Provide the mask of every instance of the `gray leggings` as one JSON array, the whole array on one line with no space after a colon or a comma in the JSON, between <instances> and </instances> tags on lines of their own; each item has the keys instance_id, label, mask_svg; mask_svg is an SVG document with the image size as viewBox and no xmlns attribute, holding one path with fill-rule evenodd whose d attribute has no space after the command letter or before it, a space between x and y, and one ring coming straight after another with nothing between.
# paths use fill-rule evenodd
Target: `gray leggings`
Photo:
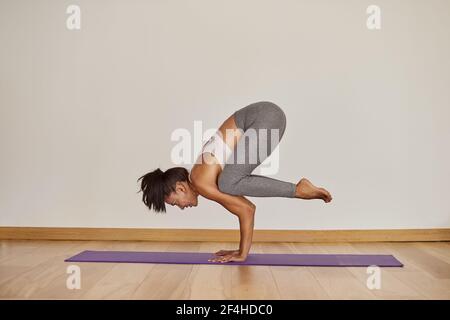
<instances>
[{"instance_id":1,"label":"gray leggings","mask_svg":"<svg viewBox=\"0 0 450 320\"><path fill-rule=\"evenodd\" d=\"M296 184L279 180L264 176L251 174L272 152L278 144L284 133L286 126L286 117L282 109L274 103L265 101L261 101L249 105L236 111L234 114L235 121L238 128L242 129L245 134L248 129L252 128L258 133L256 136L258 141L257 148L250 148L250 143L245 143L250 139L245 139L245 135L241 137L235 147L229 161L225 165L218 179L218 186L220 191L233 195L241 195L257 197L280 197L295 198ZM275 139L277 143L272 143L271 129L279 129L279 139ZM262 147L266 143L267 149L260 155L259 148L261 142ZM267 136L258 134L260 129L267 129ZM245 153L237 152L237 150L245 150ZM252 157L257 161L249 161ZM254 154L258 150L257 155ZM252 156L249 152L253 152ZM266 141L259 141L263 139Z\"/></svg>"}]
</instances>

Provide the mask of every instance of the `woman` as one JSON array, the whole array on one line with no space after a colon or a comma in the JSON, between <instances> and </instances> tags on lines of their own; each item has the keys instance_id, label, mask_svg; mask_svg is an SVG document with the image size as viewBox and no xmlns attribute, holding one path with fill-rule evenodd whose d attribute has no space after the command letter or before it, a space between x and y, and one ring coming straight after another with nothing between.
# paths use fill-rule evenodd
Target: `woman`
<instances>
[{"instance_id":1,"label":"woman","mask_svg":"<svg viewBox=\"0 0 450 320\"><path fill-rule=\"evenodd\" d=\"M252 239L256 206L244 196L265 197L279 197L309 199L322 199L327 203L332 200L330 193L323 188L316 187L308 179L303 178L296 184L258 175L251 174L273 151L282 137L286 127L286 118L283 110L272 102L260 101L249 105L233 113L220 127L214 136L205 143L199 156L190 173L183 167L174 167L164 172L159 169L148 173L137 180L142 179L141 188L145 205L157 212L165 210L165 203L182 208L197 206L199 195L218 203L239 218L240 228L240 245L238 250L222 250L215 253L216 257L208 260L214 262L245 261L250 250ZM256 143L251 143L251 137ZM246 133L256 133L251 135Z\"/></svg>"}]
</instances>

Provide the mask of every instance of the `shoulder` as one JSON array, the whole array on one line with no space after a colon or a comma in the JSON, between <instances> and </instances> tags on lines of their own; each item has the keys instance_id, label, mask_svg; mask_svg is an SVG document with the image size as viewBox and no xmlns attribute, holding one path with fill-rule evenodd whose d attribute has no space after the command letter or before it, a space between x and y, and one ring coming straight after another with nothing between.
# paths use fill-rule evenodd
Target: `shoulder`
<instances>
[{"instance_id":1,"label":"shoulder","mask_svg":"<svg viewBox=\"0 0 450 320\"><path fill-rule=\"evenodd\" d=\"M199 192L202 196L206 196L217 191L218 190L217 183L217 178L219 173L215 167L210 165L201 164L197 164L193 166L190 174L190 178L191 182Z\"/></svg>"}]
</instances>

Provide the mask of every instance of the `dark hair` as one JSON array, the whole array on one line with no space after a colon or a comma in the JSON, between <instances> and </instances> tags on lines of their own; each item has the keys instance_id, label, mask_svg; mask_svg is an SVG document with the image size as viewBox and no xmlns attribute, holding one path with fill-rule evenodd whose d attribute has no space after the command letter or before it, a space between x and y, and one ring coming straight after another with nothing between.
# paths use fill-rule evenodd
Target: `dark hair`
<instances>
[{"instance_id":1,"label":"dark hair","mask_svg":"<svg viewBox=\"0 0 450 320\"><path fill-rule=\"evenodd\" d=\"M155 212L166 212L164 197L168 195L173 191L175 191L176 182L183 181L189 182L189 174L188 170L182 167L173 167L164 172L159 169L159 168L140 177L137 181L142 180L140 193L142 190L143 194L142 199L145 205L151 210L152 206Z\"/></svg>"}]
</instances>

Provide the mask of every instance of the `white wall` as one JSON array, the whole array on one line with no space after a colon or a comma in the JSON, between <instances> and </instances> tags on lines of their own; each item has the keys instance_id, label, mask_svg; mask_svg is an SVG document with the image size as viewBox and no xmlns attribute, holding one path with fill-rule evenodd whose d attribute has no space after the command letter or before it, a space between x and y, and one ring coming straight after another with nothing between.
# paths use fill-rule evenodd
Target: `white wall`
<instances>
[{"instance_id":1,"label":"white wall","mask_svg":"<svg viewBox=\"0 0 450 320\"><path fill-rule=\"evenodd\" d=\"M204 128L218 127L234 110L256 101L269 100L281 106L287 114L287 129L280 146L281 168L275 178L296 182L303 176L329 189L335 198L331 203L277 198L251 198L257 205L256 229L354 229L450 227L449 181L450 101L450 25L448 0L372 1L228 0L72 1L0 0L0 226L182 228L238 228L237 219L217 204L201 199L197 208L183 210L169 207L166 215L149 212L142 202L137 177L161 165L164 170L171 167L170 152L175 143L170 140L171 131L183 127L192 130L194 120L203 120ZM371 4L380 5L382 12L382 28L377 32L366 28L366 8ZM77 3L81 8L81 31L66 30L66 6Z\"/></svg>"}]
</instances>

